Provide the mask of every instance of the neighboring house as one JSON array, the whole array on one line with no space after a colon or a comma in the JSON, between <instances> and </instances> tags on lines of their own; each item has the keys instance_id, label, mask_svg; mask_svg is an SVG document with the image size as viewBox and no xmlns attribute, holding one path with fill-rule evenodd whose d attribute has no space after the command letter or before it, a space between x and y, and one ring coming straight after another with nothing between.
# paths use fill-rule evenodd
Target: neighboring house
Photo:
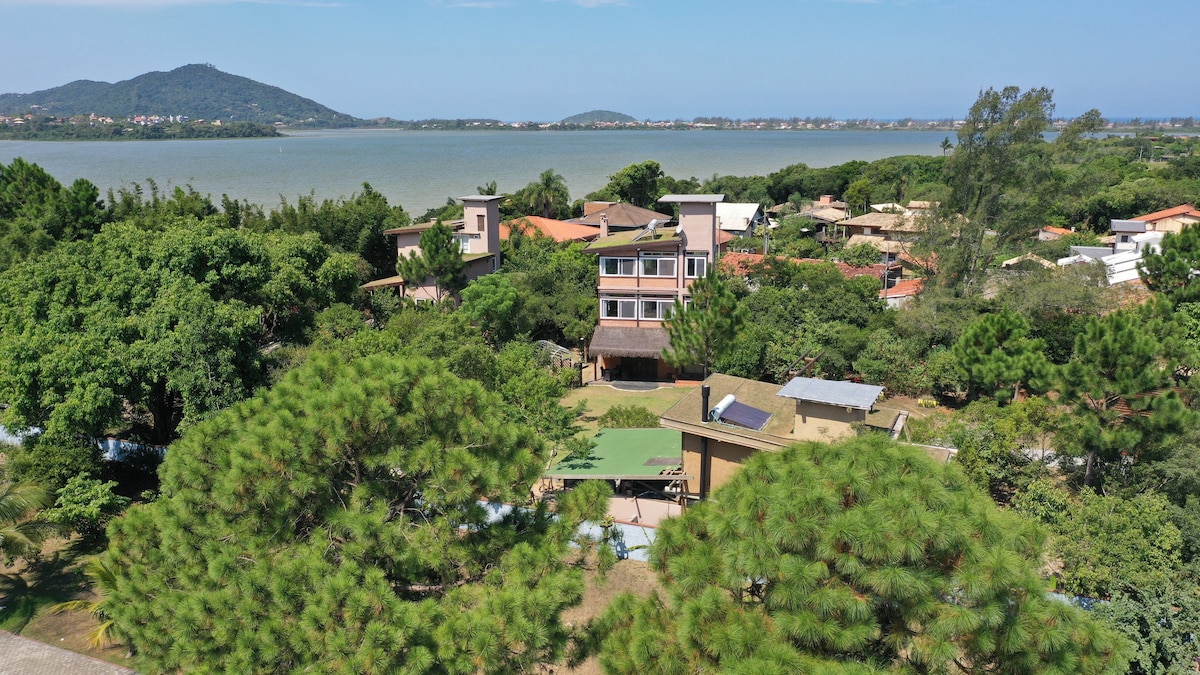
<instances>
[{"instance_id":1,"label":"neighboring house","mask_svg":"<svg viewBox=\"0 0 1200 675\"><path fill-rule=\"evenodd\" d=\"M592 227L607 228L610 233L624 230L637 229L644 229L649 223L664 224L673 219L671 215L635 206L629 203L597 202L589 202L584 205L583 216L566 222L594 226Z\"/></svg>"},{"instance_id":2,"label":"neighboring house","mask_svg":"<svg viewBox=\"0 0 1200 675\"><path fill-rule=\"evenodd\" d=\"M1005 260L1001 263L1001 267L1006 269L1016 267L1028 267L1036 265L1045 268L1053 268L1057 265L1031 252Z\"/></svg>"},{"instance_id":3,"label":"neighboring house","mask_svg":"<svg viewBox=\"0 0 1200 675\"><path fill-rule=\"evenodd\" d=\"M1176 207L1136 217L1134 220L1145 222L1148 232L1180 233L1184 226L1200 223L1200 211L1190 204L1185 203Z\"/></svg>"},{"instance_id":4,"label":"neighboring house","mask_svg":"<svg viewBox=\"0 0 1200 675\"><path fill-rule=\"evenodd\" d=\"M1054 241L1073 233L1073 230L1054 226L1045 226L1038 230L1036 237L1037 241Z\"/></svg>"},{"instance_id":5,"label":"neighboring house","mask_svg":"<svg viewBox=\"0 0 1200 675\"><path fill-rule=\"evenodd\" d=\"M730 478L752 454L762 451L775 451L797 442L810 440L831 441L858 433L859 428L871 428L895 435L901 430L908 413L875 405L884 388L878 386L798 377L783 386L721 374L713 374L699 387L690 392L660 417L661 426L682 432L682 473L686 478L682 488L685 496L703 498Z\"/></svg>"},{"instance_id":6,"label":"neighboring house","mask_svg":"<svg viewBox=\"0 0 1200 675\"><path fill-rule=\"evenodd\" d=\"M1107 282L1111 286L1136 282L1140 284L1140 273L1142 257L1147 253L1159 251L1165 232L1144 232L1129 235L1124 248L1113 249L1102 247L1071 246L1072 255L1058 260L1059 267L1077 264L1104 264ZM1114 225L1121 222L1131 222L1140 223L1140 221L1113 221Z\"/></svg>"},{"instance_id":7,"label":"neighboring house","mask_svg":"<svg viewBox=\"0 0 1200 675\"><path fill-rule=\"evenodd\" d=\"M1111 230L1115 239L1114 250L1117 252L1134 250L1133 236L1147 232L1147 226L1146 222L1139 220L1119 220L1115 219L1111 221Z\"/></svg>"},{"instance_id":8,"label":"neighboring house","mask_svg":"<svg viewBox=\"0 0 1200 675\"><path fill-rule=\"evenodd\" d=\"M897 281L894 285L881 289L878 295L880 299L884 300L888 308L900 308L907 304L912 298L920 294L923 290L924 279L919 278L909 280Z\"/></svg>"},{"instance_id":9,"label":"neighboring house","mask_svg":"<svg viewBox=\"0 0 1200 675\"><path fill-rule=\"evenodd\" d=\"M928 201L912 200L907 205L905 209L905 214L909 216L917 216L930 213L940 206L940 202L934 201Z\"/></svg>"},{"instance_id":10,"label":"neighboring house","mask_svg":"<svg viewBox=\"0 0 1200 675\"><path fill-rule=\"evenodd\" d=\"M851 236L858 235L876 236L895 241L906 241L912 239L917 232L917 226L914 218L905 214L893 213L871 212L840 222L838 225L847 229Z\"/></svg>"},{"instance_id":11,"label":"neighboring house","mask_svg":"<svg viewBox=\"0 0 1200 675\"><path fill-rule=\"evenodd\" d=\"M843 262L817 259L781 257L781 259L800 265L811 264L833 264L846 279L851 279L862 276L870 276L882 281L886 272L896 269L895 265L878 264L858 267ZM729 252L722 255L718 262L719 267L734 276L745 277L750 275L753 267L765 261L768 257L761 254L734 252Z\"/></svg>"},{"instance_id":12,"label":"neighboring house","mask_svg":"<svg viewBox=\"0 0 1200 675\"><path fill-rule=\"evenodd\" d=\"M756 228L761 224L771 228L771 223L758 203L717 203L716 210L717 223L720 230L739 236L749 236L754 234Z\"/></svg>"},{"instance_id":13,"label":"neighboring house","mask_svg":"<svg viewBox=\"0 0 1200 675\"><path fill-rule=\"evenodd\" d=\"M888 213L904 213L906 209L903 205L892 202L885 203L871 204L870 206L873 211Z\"/></svg>"},{"instance_id":14,"label":"neighboring house","mask_svg":"<svg viewBox=\"0 0 1200 675\"><path fill-rule=\"evenodd\" d=\"M635 230L612 232L607 225L601 225L601 237L587 245L583 251L597 255L599 268L598 284L599 318L590 346L597 374L605 378L663 380L694 373L687 369L682 373L664 362L660 354L670 343L661 321L672 311L675 299L688 300L687 288L693 280L703 277L716 258L721 243L716 223L716 206L724 196L711 195L666 195L659 203L678 203L680 213L678 225L662 224Z\"/></svg>"},{"instance_id":15,"label":"neighboring house","mask_svg":"<svg viewBox=\"0 0 1200 675\"><path fill-rule=\"evenodd\" d=\"M508 240L514 228L532 236L538 234L548 237L560 243L572 241L589 242L594 240L600 236L600 227L546 218L539 216L523 216L500 223L500 240Z\"/></svg>"},{"instance_id":16,"label":"neighboring house","mask_svg":"<svg viewBox=\"0 0 1200 675\"><path fill-rule=\"evenodd\" d=\"M460 198L464 204L464 219L445 223L453 230L465 263L464 276L469 281L499 270L500 261L500 238L499 201L505 197L497 195L475 195ZM372 291L387 288L399 289L407 296L419 302L438 301L437 288L432 278L417 281L404 279L398 275L363 284L362 289ZM384 231L384 236L395 236L398 258L408 257L410 253L420 254L420 238L422 233L434 226L436 222L428 222Z\"/></svg>"}]
</instances>

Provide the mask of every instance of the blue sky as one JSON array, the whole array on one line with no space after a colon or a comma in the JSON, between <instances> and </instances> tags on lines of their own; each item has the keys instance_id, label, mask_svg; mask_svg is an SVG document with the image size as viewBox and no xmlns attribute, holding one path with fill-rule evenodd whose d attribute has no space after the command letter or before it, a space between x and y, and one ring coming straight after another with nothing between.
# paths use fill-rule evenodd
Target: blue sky
<instances>
[{"instance_id":1,"label":"blue sky","mask_svg":"<svg viewBox=\"0 0 1200 675\"><path fill-rule=\"evenodd\" d=\"M192 63L204 63L306 96L334 109L360 117L488 117L506 120L552 120L594 109L616 110L642 118L797 116L942 118L963 116L982 88L1012 85L1055 89L1056 115L1070 117L1095 107L1108 117L1200 116L1200 73L1196 41L1188 37L1200 18L1200 1L1180 0L740 0L89 0L0 0L0 92L28 93L82 79L112 82Z\"/></svg>"}]
</instances>

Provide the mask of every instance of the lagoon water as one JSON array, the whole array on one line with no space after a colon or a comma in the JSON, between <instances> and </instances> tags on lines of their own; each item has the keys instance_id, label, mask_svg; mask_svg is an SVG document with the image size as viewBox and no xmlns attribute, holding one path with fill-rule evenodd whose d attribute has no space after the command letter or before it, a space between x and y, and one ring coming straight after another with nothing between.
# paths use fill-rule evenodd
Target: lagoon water
<instances>
[{"instance_id":1,"label":"lagoon water","mask_svg":"<svg viewBox=\"0 0 1200 675\"><path fill-rule=\"evenodd\" d=\"M319 198L349 197L366 183L415 215L446 202L446 198L474 194L477 186L495 180L501 192L516 191L550 167L565 178L573 200L604 186L611 174L630 164L650 159L660 162L666 174L678 178L720 175L763 175L799 162L815 167L908 154L937 155L946 131L674 131L670 130L606 131L456 131L330 130L291 133L285 138L215 140L90 142L0 141L0 164L20 156L43 167L66 185L82 176L106 191L153 179L161 189L188 185L218 201L222 194L272 208L283 196L293 203L298 195L314 194Z\"/></svg>"}]
</instances>

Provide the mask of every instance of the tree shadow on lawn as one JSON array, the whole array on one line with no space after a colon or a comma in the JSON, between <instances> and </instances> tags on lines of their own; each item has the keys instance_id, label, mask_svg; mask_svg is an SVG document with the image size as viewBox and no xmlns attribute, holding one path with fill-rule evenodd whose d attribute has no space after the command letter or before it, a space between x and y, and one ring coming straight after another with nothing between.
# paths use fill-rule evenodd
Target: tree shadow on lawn
<instances>
[{"instance_id":1,"label":"tree shadow on lawn","mask_svg":"<svg viewBox=\"0 0 1200 675\"><path fill-rule=\"evenodd\" d=\"M89 550L85 550L76 542L64 542L59 540L56 549L18 567L0 569L0 629L18 634L41 612L51 606L71 599L89 589L86 578L82 572L80 563Z\"/></svg>"}]
</instances>

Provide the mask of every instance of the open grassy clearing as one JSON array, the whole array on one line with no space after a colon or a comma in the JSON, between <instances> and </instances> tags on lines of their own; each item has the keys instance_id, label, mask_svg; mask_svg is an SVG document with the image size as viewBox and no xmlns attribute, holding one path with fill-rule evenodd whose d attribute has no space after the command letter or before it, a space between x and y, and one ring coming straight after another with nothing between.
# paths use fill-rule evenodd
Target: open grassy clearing
<instances>
[{"instance_id":1,"label":"open grassy clearing","mask_svg":"<svg viewBox=\"0 0 1200 675\"><path fill-rule=\"evenodd\" d=\"M609 386L585 386L570 391L562 400L563 406L572 407L582 401L586 401L587 411L580 420L580 426L590 438L598 429L597 419L615 405L636 405L645 407L655 414L660 415L685 396L691 388L684 386L668 386L649 391L622 391Z\"/></svg>"}]
</instances>

